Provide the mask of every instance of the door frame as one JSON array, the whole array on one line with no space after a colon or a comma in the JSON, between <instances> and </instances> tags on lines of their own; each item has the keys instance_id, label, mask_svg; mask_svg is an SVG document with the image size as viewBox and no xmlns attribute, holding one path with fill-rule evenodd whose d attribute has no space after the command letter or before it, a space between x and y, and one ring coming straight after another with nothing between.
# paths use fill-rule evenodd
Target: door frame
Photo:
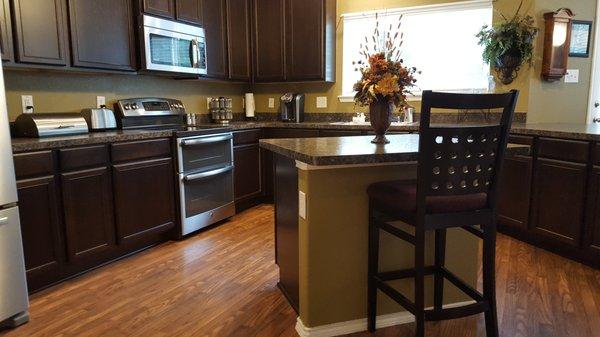
<instances>
[{"instance_id":1,"label":"door frame","mask_svg":"<svg viewBox=\"0 0 600 337\"><path fill-rule=\"evenodd\" d=\"M588 107L587 116L587 123L592 125L594 117L594 110L597 108L593 107L597 100L596 97L600 97L600 27L600 0L597 0L597 5L594 26L594 42L592 54L592 65L590 86Z\"/></svg>"}]
</instances>

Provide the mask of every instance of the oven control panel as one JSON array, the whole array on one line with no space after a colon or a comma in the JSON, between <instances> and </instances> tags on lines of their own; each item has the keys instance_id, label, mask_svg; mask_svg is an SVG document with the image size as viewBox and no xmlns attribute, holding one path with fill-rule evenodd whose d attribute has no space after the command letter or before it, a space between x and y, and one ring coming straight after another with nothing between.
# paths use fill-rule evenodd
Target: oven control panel
<instances>
[{"instance_id":1,"label":"oven control panel","mask_svg":"<svg viewBox=\"0 0 600 337\"><path fill-rule=\"evenodd\" d=\"M180 100L164 98L134 98L130 99L126 99L120 100L115 103L115 109L122 117L143 116L154 116L177 115L185 115L186 113L184 104Z\"/></svg>"}]
</instances>

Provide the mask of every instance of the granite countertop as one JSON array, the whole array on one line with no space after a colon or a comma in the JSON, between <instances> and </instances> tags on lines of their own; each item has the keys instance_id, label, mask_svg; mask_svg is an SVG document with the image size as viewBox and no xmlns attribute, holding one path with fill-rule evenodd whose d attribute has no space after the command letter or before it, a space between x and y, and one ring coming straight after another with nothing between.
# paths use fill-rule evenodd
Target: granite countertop
<instances>
[{"instance_id":1,"label":"granite countertop","mask_svg":"<svg viewBox=\"0 0 600 337\"><path fill-rule=\"evenodd\" d=\"M96 132L82 135L42 138L12 138L12 144L13 152L35 151L55 148L87 145L168 137L172 136L175 132L167 130L128 130L122 131ZM600 141L600 125L554 123L526 124L518 123L513 125L511 133L516 134L593 141ZM321 129L334 130L361 130L366 131L372 128L367 124L358 124L319 122L290 123L266 121L257 121L255 122L234 122L227 126L227 130L241 130L261 128ZM418 123L407 125L392 125L389 131L412 132L418 132ZM214 124L197 124L198 129L215 129L223 126Z\"/></svg>"},{"instance_id":2,"label":"granite countertop","mask_svg":"<svg viewBox=\"0 0 600 337\"><path fill-rule=\"evenodd\" d=\"M404 135L387 135L391 143L384 145L377 145L370 143L374 136L363 136L320 138L271 139L260 140L261 147L274 152L304 163L315 166L344 165L354 165L403 162L412 162L418 160L419 134L406 134ZM530 147L524 145L509 144L507 153L513 155L529 155Z\"/></svg>"}]
</instances>

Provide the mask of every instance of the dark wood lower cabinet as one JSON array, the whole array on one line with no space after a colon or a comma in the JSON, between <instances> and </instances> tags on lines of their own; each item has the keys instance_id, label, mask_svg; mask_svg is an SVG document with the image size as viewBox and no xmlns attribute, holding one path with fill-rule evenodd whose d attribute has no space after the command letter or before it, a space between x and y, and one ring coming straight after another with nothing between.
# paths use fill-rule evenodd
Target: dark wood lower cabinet
<instances>
[{"instance_id":1,"label":"dark wood lower cabinet","mask_svg":"<svg viewBox=\"0 0 600 337\"><path fill-rule=\"evenodd\" d=\"M21 227L29 291L32 291L60 279L61 269L65 259L65 250L60 215L59 197L56 179L52 175L38 178L17 181Z\"/></svg>"},{"instance_id":2,"label":"dark wood lower cabinet","mask_svg":"<svg viewBox=\"0 0 600 337\"><path fill-rule=\"evenodd\" d=\"M234 192L237 212L257 204L261 201L262 191L262 187L260 147L258 143L234 146L234 162L235 166L234 175Z\"/></svg>"},{"instance_id":3,"label":"dark wood lower cabinet","mask_svg":"<svg viewBox=\"0 0 600 337\"><path fill-rule=\"evenodd\" d=\"M99 260L105 259L109 254L110 249L115 246L115 231L112 190L110 172L108 167L100 167L91 169L61 174L61 183L65 221L67 250L69 263L87 265L97 264Z\"/></svg>"},{"instance_id":4,"label":"dark wood lower cabinet","mask_svg":"<svg viewBox=\"0 0 600 337\"><path fill-rule=\"evenodd\" d=\"M580 246L584 217L584 206L587 176L586 165L577 163L564 162L550 159L538 158L535 169L534 178L532 229L535 233L564 243L576 247Z\"/></svg>"},{"instance_id":5,"label":"dark wood lower cabinet","mask_svg":"<svg viewBox=\"0 0 600 337\"><path fill-rule=\"evenodd\" d=\"M516 156L514 157L506 157L504 161L502 174L498 190L499 195L498 208L498 221L500 226L510 226L526 230L529 224L529 216L531 192L532 166L532 158L527 156Z\"/></svg>"},{"instance_id":6,"label":"dark wood lower cabinet","mask_svg":"<svg viewBox=\"0 0 600 337\"><path fill-rule=\"evenodd\" d=\"M174 182L173 177L173 162L171 158L163 158L123 164L113 165L113 185L115 204L115 212L118 244L129 249L141 248L156 241L156 236L169 230L175 226Z\"/></svg>"}]
</instances>

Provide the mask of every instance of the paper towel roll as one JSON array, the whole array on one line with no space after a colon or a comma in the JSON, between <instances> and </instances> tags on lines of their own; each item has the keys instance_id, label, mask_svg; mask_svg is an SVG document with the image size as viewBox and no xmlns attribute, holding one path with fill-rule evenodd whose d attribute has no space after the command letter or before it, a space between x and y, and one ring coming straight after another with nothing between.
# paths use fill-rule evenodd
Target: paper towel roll
<instances>
[{"instance_id":1,"label":"paper towel roll","mask_svg":"<svg viewBox=\"0 0 600 337\"><path fill-rule=\"evenodd\" d=\"M254 97L253 93L246 93L245 96L245 116L249 118L254 118L255 116L255 104Z\"/></svg>"}]
</instances>

